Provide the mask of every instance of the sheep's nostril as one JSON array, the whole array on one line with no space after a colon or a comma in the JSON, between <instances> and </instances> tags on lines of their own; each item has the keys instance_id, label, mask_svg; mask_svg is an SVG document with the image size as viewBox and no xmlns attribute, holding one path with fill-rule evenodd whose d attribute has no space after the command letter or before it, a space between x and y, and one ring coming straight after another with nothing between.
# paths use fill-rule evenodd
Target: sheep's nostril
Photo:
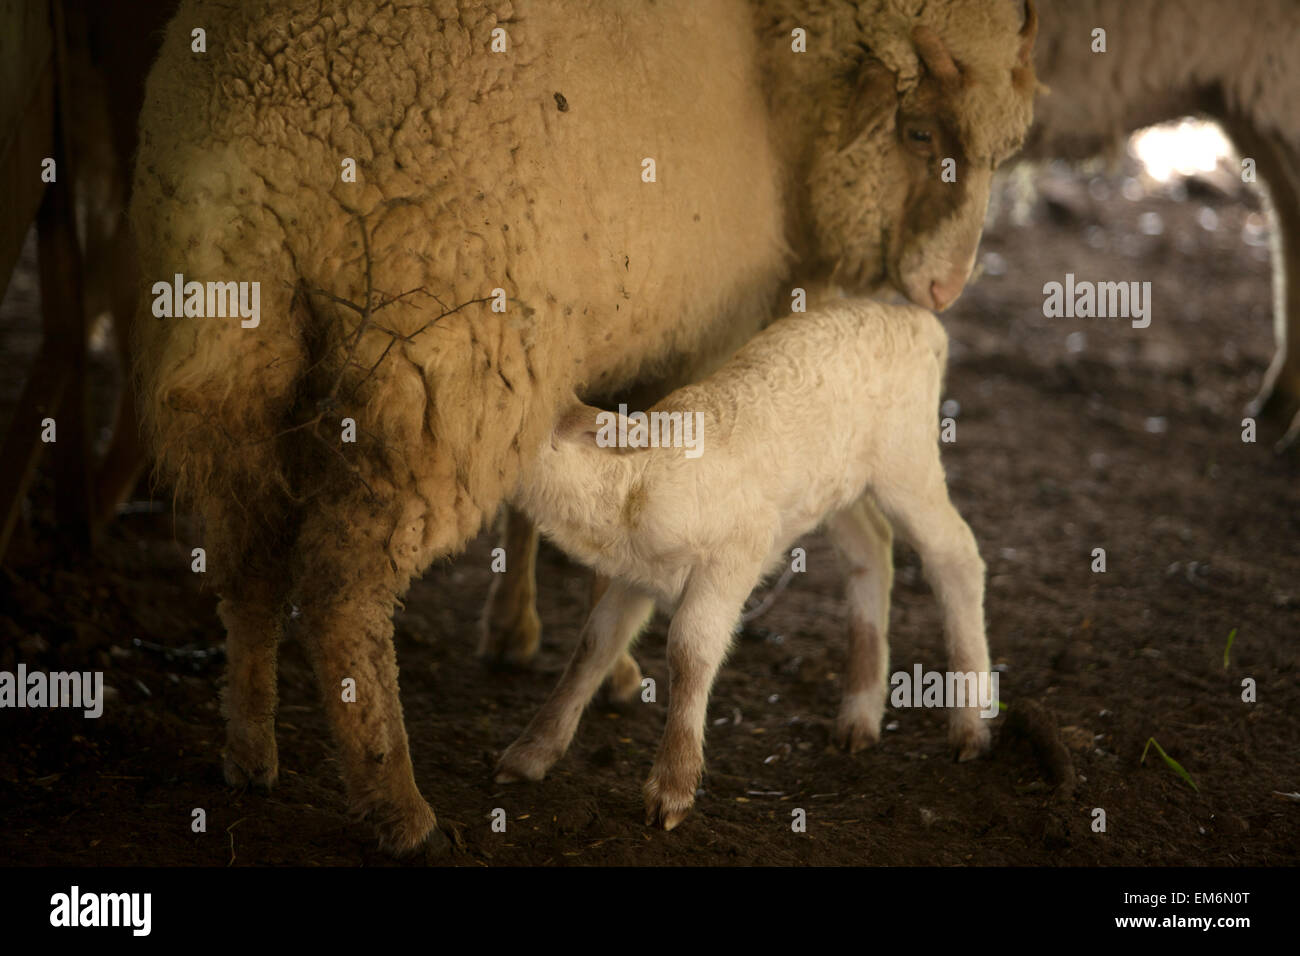
<instances>
[{"instance_id":1,"label":"sheep's nostril","mask_svg":"<svg viewBox=\"0 0 1300 956\"><path fill-rule=\"evenodd\" d=\"M947 306L948 302L945 297L945 293L938 281L932 281L930 288L930 295L934 308L941 311Z\"/></svg>"},{"instance_id":2,"label":"sheep's nostril","mask_svg":"<svg viewBox=\"0 0 1300 956\"><path fill-rule=\"evenodd\" d=\"M965 283L965 275L950 278L942 281L934 279L930 286L930 296L935 311L942 311L952 304L961 293Z\"/></svg>"}]
</instances>

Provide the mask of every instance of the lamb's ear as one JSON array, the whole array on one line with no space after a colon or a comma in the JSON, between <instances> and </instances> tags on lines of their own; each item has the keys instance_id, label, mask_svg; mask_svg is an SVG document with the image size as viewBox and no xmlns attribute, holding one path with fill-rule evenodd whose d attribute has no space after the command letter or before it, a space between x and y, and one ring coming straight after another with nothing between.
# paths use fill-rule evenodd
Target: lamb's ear
<instances>
[{"instance_id":1,"label":"lamb's ear","mask_svg":"<svg viewBox=\"0 0 1300 956\"><path fill-rule=\"evenodd\" d=\"M897 109L897 76L883 62L872 55L868 55L859 69L848 105L841 119L839 135L839 147L842 151L866 132L876 126Z\"/></svg>"},{"instance_id":2,"label":"lamb's ear","mask_svg":"<svg viewBox=\"0 0 1300 956\"><path fill-rule=\"evenodd\" d=\"M580 442L595 447L605 419L603 416L609 416L613 414L585 404L577 403L566 410L557 420L553 434L553 442L558 445L560 441Z\"/></svg>"}]
</instances>

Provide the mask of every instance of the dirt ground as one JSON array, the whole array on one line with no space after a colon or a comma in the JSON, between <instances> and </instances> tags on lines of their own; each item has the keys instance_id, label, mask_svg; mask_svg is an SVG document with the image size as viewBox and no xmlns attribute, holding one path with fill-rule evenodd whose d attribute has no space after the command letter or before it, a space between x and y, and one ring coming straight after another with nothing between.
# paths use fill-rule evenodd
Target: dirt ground
<instances>
[{"instance_id":1,"label":"dirt ground","mask_svg":"<svg viewBox=\"0 0 1300 956\"><path fill-rule=\"evenodd\" d=\"M845 654L846 619L834 556L822 536L807 538L808 568L738 640L710 701L706 773L694 815L669 835L644 827L640 788L651 762L666 703L665 621L658 617L636 651L645 673L660 682L659 703L589 710L570 752L542 785L497 787L490 771L556 680L585 613L588 574L544 545L539 568L544 645L533 673L492 673L473 659L477 619L488 588L491 534L414 585L396 622L402 693L417 781L459 844L448 862L463 865L794 864L1271 865L1300 863L1300 805L1273 794L1300 790L1300 481L1300 456L1275 457L1268 442L1242 443L1241 413L1271 355L1271 287L1264 222L1254 195L1199 184L1136 193L1132 163L1094 175L1041 170L1031 199L1005 185L981 253L983 274L944 318L954 342L946 396L956 402L957 441L944 450L954 500L974 529L988 566L987 627L1005 704L987 760L952 763L940 710L890 708L881 745L851 758L830 743ZM0 864L390 865L366 827L350 819L309 668L294 639L282 648L279 786L272 794L230 792L221 780L218 693L224 662L214 596L188 568L197 529L164 498L120 518L92 560L72 561L60 546L43 474L0 581L0 668L102 669L114 692L99 721L58 711L0 710ZM940 619L913 552L897 546L890 670L943 669ZM1043 318L1041 286L1070 272L1085 280L1150 280L1155 308L1149 329L1116 320ZM0 321L0 420L7 420L38 335L30 260L14 281ZM1152 736L1192 777L1191 786L1143 746ZM111 395L111 353L99 352L95 387ZM206 810L207 832L191 832L193 809ZM791 832L793 809L806 810L807 832ZM1257 702L1241 701L1243 678L1257 682ZM1106 573L1091 571L1096 547L1106 549ZM505 834L489 825L495 807L509 819ZM1096 807L1105 811L1105 833L1092 830Z\"/></svg>"}]
</instances>

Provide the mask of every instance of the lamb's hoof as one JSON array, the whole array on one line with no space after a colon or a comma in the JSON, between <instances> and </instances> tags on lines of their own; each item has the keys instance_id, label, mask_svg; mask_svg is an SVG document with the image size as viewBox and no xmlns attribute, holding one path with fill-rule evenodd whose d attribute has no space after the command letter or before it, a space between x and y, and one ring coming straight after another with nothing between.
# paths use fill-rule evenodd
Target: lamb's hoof
<instances>
[{"instance_id":1,"label":"lamb's hoof","mask_svg":"<svg viewBox=\"0 0 1300 956\"><path fill-rule=\"evenodd\" d=\"M642 688L642 673L636 660L625 653L614 665L599 691L599 696L602 703L620 710L630 709L639 699Z\"/></svg>"},{"instance_id":2,"label":"lamb's hoof","mask_svg":"<svg viewBox=\"0 0 1300 956\"><path fill-rule=\"evenodd\" d=\"M955 720L950 728L948 740L957 762L965 762L978 758L989 750L991 745L991 732L986 721L982 718L976 717L973 722L968 719Z\"/></svg>"},{"instance_id":3,"label":"lamb's hoof","mask_svg":"<svg viewBox=\"0 0 1300 956\"><path fill-rule=\"evenodd\" d=\"M841 715L837 720L834 730L833 737L837 745L852 755L877 744L880 738L880 720L871 721Z\"/></svg>"},{"instance_id":4,"label":"lamb's hoof","mask_svg":"<svg viewBox=\"0 0 1300 956\"><path fill-rule=\"evenodd\" d=\"M670 831L679 825L692 811L694 800L694 787L670 785L661 779L658 774L652 774L644 787L646 814L646 825Z\"/></svg>"},{"instance_id":5,"label":"lamb's hoof","mask_svg":"<svg viewBox=\"0 0 1300 956\"><path fill-rule=\"evenodd\" d=\"M240 788L252 787L269 792L278 783L278 754L273 725L269 728L262 728L242 733L228 732L226 746L222 753L224 778L229 786Z\"/></svg>"},{"instance_id":6,"label":"lamb's hoof","mask_svg":"<svg viewBox=\"0 0 1300 956\"><path fill-rule=\"evenodd\" d=\"M492 609L488 609L480 623L480 641L478 656L490 668L497 670L516 671L529 669L541 645L541 621L534 608L530 607L498 623L492 621Z\"/></svg>"},{"instance_id":7,"label":"lamb's hoof","mask_svg":"<svg viewBox=\"0 0 1300 956\"><path fill-rule=\"evenodd\" d=\"M518 740L507 748L497 764L494 779L497 784L508 784L524 782L540 782L560 755L553 755L550 750L532 741Z\"/></svg>"}]
</instances>

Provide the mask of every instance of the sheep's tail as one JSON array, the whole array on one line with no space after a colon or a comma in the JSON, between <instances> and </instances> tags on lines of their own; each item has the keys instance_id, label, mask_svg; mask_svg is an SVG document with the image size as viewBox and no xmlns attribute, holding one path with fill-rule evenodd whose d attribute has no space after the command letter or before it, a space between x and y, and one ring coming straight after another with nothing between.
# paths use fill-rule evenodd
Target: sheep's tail
<instances>
[{"instance_id":1,"label":"sheep's tail","mask_svg":"<svg viewBox=\"0 0 1300 956\"><path fill-rule=\"evenodd\" d=\"M183 234L164 242L146 233L142 242L142 302L134 330L135 373L143 436L156 457L155 479L171 484L184 508L220 500L251 508L270 493L292 493L283 445L295 426L295 405L307 364L313 327L310 302L295 290L292 266L282 243L277 251L243 248L204 237L188 244ZM258 305L254 316L227 315L185 315L174 300L178 274L183 295L186 282L203 283L202 312L209 311L208 283L244 282L245 303ZM176 220L159 219L157 205L145 225L177 232ZM252 240L248 246L262 246L265 240ZM245 264L231 270L230 262Z\"/></svg>"}]
</instances>

